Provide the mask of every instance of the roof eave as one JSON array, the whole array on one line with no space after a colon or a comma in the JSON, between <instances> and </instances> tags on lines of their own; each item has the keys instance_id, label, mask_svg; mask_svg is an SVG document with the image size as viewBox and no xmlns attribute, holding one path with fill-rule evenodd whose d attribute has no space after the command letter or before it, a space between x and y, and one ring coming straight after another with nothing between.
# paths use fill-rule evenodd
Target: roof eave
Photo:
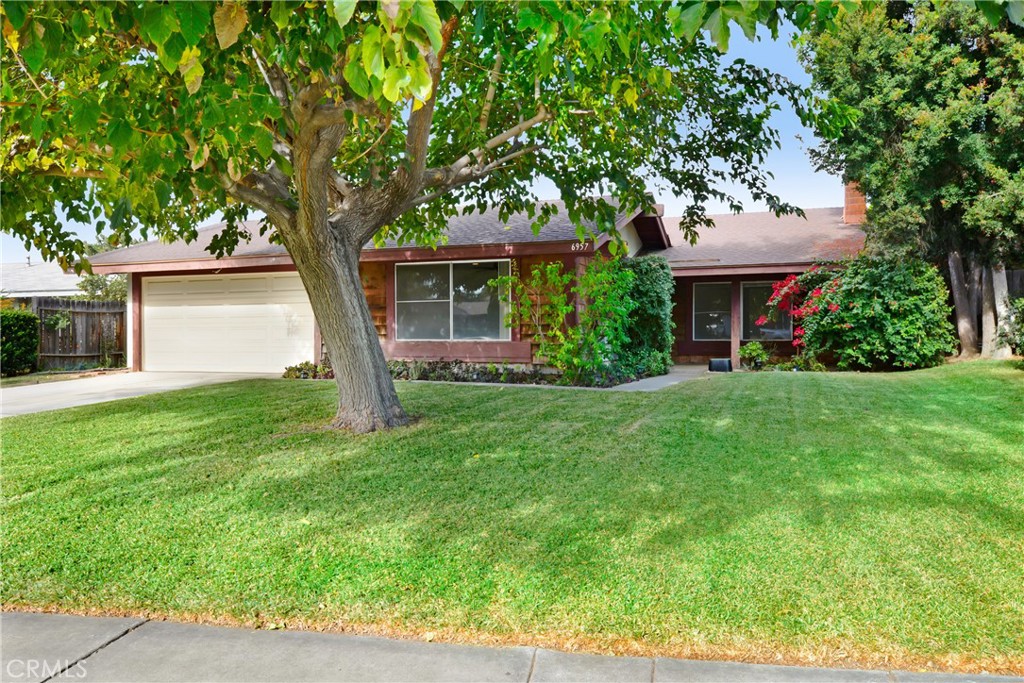
<instances>
[{"instance_id":1,"label":"roof eave","mask_svg":"<svg viewBox=\"0 0 1024 683\"><path fill-rule=\"evenodd\" d=\"M802 272L814 265L815 261L798 261L800 262L753 264L742 264L690 267L681 267L670 265L674 277L695 277L725 275L785 274Z\"/></svg>"}]
</instances>

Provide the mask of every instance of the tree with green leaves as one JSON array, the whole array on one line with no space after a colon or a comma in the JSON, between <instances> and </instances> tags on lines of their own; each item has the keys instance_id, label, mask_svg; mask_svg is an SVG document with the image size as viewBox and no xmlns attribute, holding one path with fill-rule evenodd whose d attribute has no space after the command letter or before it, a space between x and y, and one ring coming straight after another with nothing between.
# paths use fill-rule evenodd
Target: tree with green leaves
<instances>
[{"instance_id":1,"label":"tree with green leaves","mask_svg":"<svg viewBox=\"0 0 1024 683\"><path fill-rule=\"evenodd\" d=\"M362 432L406 424L357 275L360 249L372 239L431 245L443 242L448 217L496 205L503 215L535 207L530 188L543 177L557 184L571 219L613 231L613 204L590 198L610 194L623 210L648 206L649 180L690 199L683 227L707 225L703 207L711 197L740 205L720 187L730 179L778 212L796 210L771 193L759 164L778 139L767 120L778 99L789 100L810 124L816 109L807 93L775 75L741 62L725 64L702 30L722 49L735 25L751 37L761 24L775 32L786 17L803 27L828 25L841 2L594 2L579 0L493 3L458 0L335 0L316 2L10 2L3 2L2 127L0 146L3 228L63 263L85 268L82 243L66 229L63 219L97 224L114 244L126 244L133 235L192 239L200 222L220 212L228 225L211 243L213 254L226 254L247 235L240 221L254 211L264 214L263 229L285 245L302 279L335 370L340 398L334 425ZM843 122L835 114L813 121L823 131ZM536 215L536 229L543 229L550 207Z\"/></svg>"},{"instance_id":2,"label":"tree with green leaves","mask_svg":"<svg viewBox=\"0 0 1024 683\"><path fill-rule=\"evenodd\" d=\"M891 3L841 13L833 30L811 33L802 48L802 59L819 91L858 110L861 116L839 136L825 141L816 154L820 166L859 183L869 198L868 226L869 245L876 253L920 256L948 266L963 355L978 353L978 317L984 322L983 356L1002 353L996 332L1006 279L1003 263L1024 261L1024 49L1024 29L1019 24L1023 4L1013 4L1007 17L996 3L979 3L983 13L964 3ZM964 261L977 265L984 293L980 312L972 303Z\"/></svg>"},{"instance_id":3,"label":"tree with green leaves","mask_svg":"<svg viewBox=\"0 0 1024 683\"><path fill-rule=\"evenodd\" d=\"M81 277L76 287L84 293L79 297L90 300L127 302L128 280L127 275L121 274L103 275L92 273L85 273ZM109 244L103 243L85 245L84 249L85 255L90 256L108 251L112 248Z\"/></svg>"}]
</instances>

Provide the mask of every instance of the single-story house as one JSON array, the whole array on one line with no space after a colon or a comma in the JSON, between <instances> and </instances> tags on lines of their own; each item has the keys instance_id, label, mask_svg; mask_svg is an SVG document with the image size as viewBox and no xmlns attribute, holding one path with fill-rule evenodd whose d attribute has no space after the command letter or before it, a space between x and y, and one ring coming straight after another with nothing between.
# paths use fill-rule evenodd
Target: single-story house
<instances>
[{"instance_id":1,"label":"single-story house","mask_svg":"<svg viewBox=\"0 0 1024 683\"><path fill-rule=\"evenodd\" d=\"M134 370L162 371L279 372L287 365L321 357L322 345L306 292L284 247L257 236L237 247L231 256L216 260L205 248L222 225L203 228L193 243L151 241L91 258L94 273L129 273L127 364ZM567 269L578 271L611 240L606 234L581 243L564 210L535 236L528 216L519 214L502 223L495 211L452 218L447 244L434 248L389 245L364 247L360 266L364 289L387 358L512 363L534 363L534 347L526 330L506 327L501 301L486 282L515 268L526 274L535 263L561 261ZM759 295L752 285L806 269L815 259L849 255L859 250L864 234L842 222L843 209L810 210L807 220L750 214L715 218L720 229L705 231L698 247L674 246L671 234L679 222L655 212L619 214L616 226L627 246L627 255L658 253L668 257L676 277L677 356L685 360L738 353L744 300L749 311ZM785 329L772 331L781 341Z\"/></svg>"},{"instance_id":2,"label":"single-story house","mask_svg":"<svg viewBox=\"0 0 1024 683\"><path fill-rule=\"evenodd\" d=\"M81 277L72 273L66 273L57 263L41 262L33 264L29 258L25 262L0 263L0 295L4 299L26 301L36 297L66 297L84 294L78 287Z\"/></svg>"},{"instance_id":3,"label":"single-story house","mask_svg":"<svg viewBox=\"0 0 1024 683\"><path fill-rule=\"evenodd\" d=\"M129 273L127 364L134 370L169 371L280 372L285 366L320 357L322 345L306 292L284 247L259 236L254 222L251 241L239 244L232 256L216 259L205 249L222 224L203 228L193 243L152 241L94 256L91 261L95 273ZM452 218L446 244L435 248L367 244L362 253L360 267L364 289L387 358L463 360L481 362L529 363L534 361L533 345L522 329L508 329L500 300L486 281L510 272L513 264L525 273L537 262L561 261L568 270L580 268L611 240L606 234L582 243L563 209L536 235L531 220L525 213L500 222L496 211ZM630 255L670 247L660 213L619 214L616 227L623 236Z\"/></svg>"}]
</instances>

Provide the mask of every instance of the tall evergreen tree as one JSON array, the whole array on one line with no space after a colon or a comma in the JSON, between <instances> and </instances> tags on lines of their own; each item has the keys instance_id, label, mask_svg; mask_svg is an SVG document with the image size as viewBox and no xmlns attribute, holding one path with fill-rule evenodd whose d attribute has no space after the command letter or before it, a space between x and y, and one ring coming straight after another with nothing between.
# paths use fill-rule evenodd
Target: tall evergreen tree
<instances>
[{"instance_id":1,"label":"tall evergreen tree","mask_svg":"<svg viewBox=\"0 0 1024 683\"><path fill-rule=\"evenodd\" d=\"M967 3L890 3L840 13L834 30L809 32L800 50L803 63L812 76L814 88L859 111L859 117L836 138L826 140L814 153L819 166L857 182L869 197L868 228L870 249L886 253L912 253L946 265L950 276L962 351L966 356L978 353L978 319L984 320L983 354L1004 354L994 333L1006 287L1004 264L1024 261L1024 29L1004 18L994 24ZM963 265L966 260L981 281L984 297L970 296L971 268Z\"/></svg>"}]
</instances>

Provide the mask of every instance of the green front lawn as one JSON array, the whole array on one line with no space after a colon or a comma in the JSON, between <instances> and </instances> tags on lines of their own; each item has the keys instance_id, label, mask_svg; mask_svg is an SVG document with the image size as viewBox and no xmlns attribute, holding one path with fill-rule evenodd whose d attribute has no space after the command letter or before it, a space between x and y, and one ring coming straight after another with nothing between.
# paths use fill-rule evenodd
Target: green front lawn
<instances>
[{"instance_id":1,"label":"green front lawn","mask_svg":"<svg viewBox=\"0 0 1024 683\"><path fill-rule=\"evenodd\" d=\"M333 383L261 380L213 386L3 421L2 601L6 606L86 611L133 612L253 624L352 628L490 642L537 643L598 650L790 661L1024 671L1024 373L1010 364L970 363L905 374L738 373L693 381L653 394L400 383L403 402L420 421L404 431L358 437L318 430L332 413Z\"/></svg>"}]
</instances>

